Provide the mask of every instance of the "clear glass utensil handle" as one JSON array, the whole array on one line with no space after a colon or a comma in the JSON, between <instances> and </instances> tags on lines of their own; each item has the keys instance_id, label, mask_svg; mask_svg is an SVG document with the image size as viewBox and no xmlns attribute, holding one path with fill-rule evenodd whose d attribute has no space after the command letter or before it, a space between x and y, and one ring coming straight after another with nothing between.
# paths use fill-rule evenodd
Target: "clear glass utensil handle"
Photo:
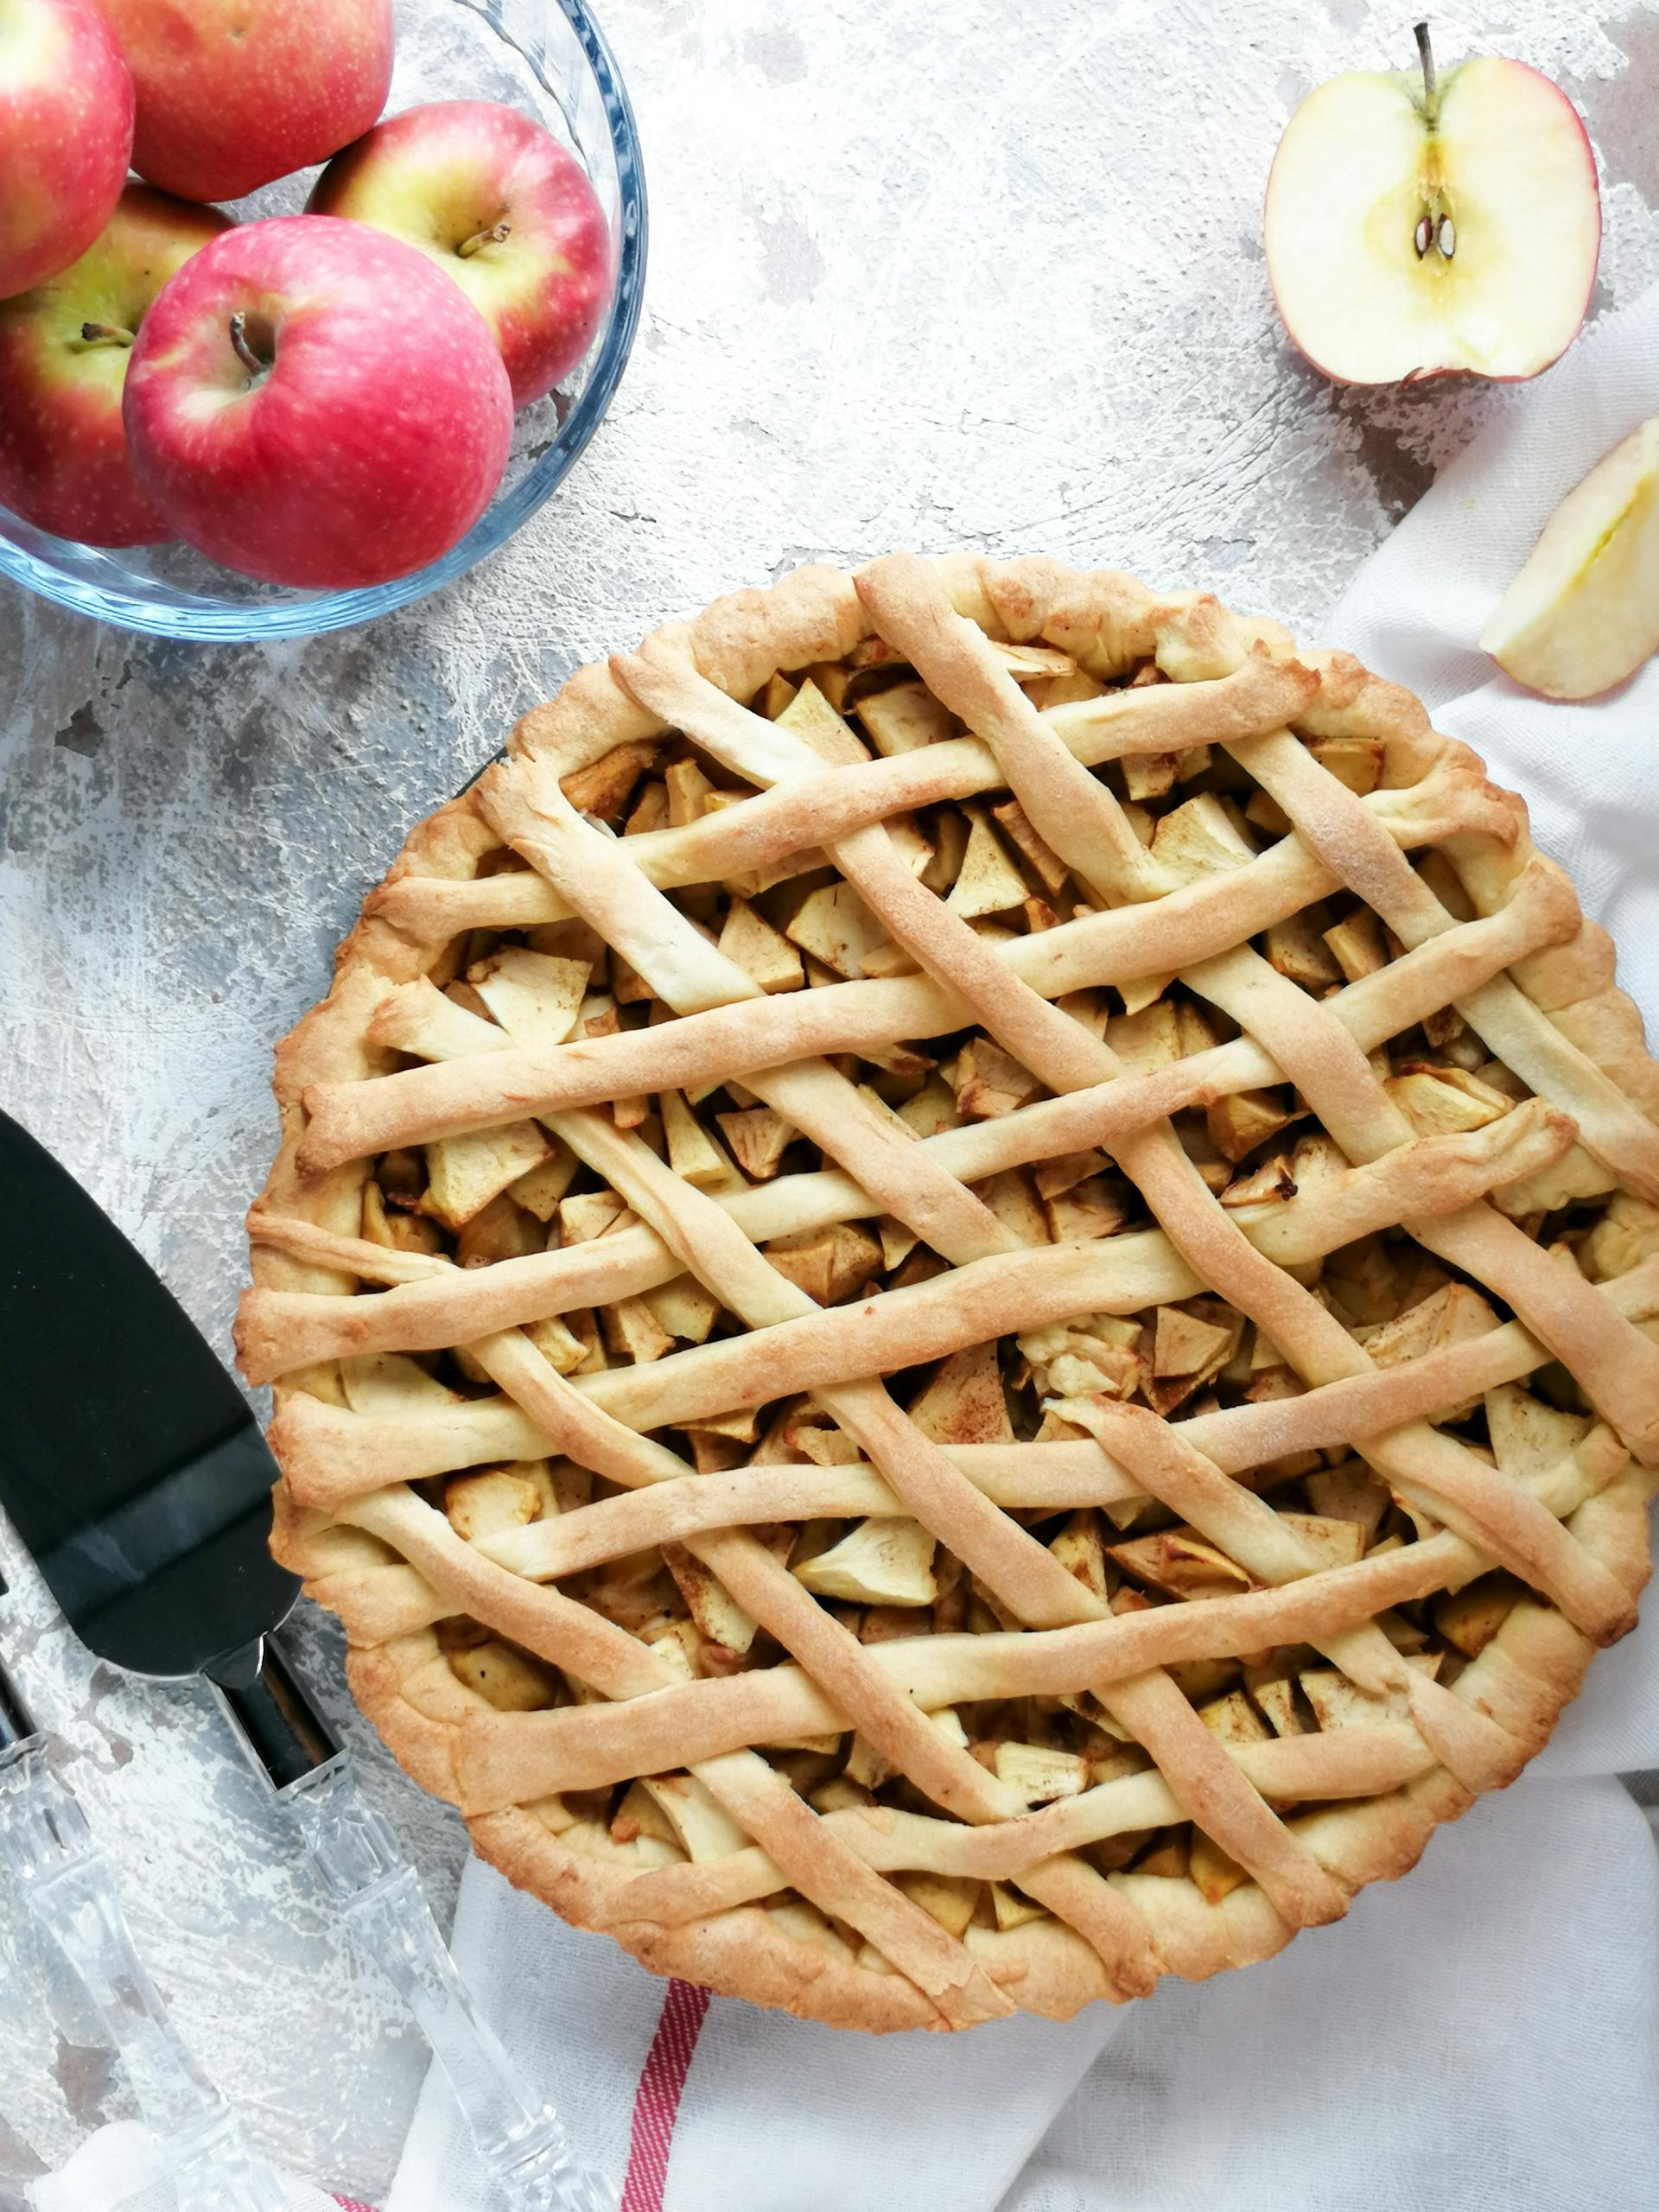
<instances>
[{"instance_id":1,"label":"clear glass utensil handle","mask_svg":"<svg viewBox=\"0 0 1659 2212\"><path fill-rule=\"evenodd\" d=\"M349 1754L343 1753L278 1793L296 1814L321 1878L362 1948L400 1991L442 2064L491 2177L517 2212L616 2212L617 2193L604 2178L575 2161L564 2128L550 2108L533 2102L499 2040L482 2018L452 1959L411 1867L406 1863L388 1825L362 1799Z\"/></svg>"},{"instance_id":2,"label":"clear glass utensil handle","mask_svg":"<svg viewBox=\"0 0 1659 2212\"><path fill-rule=\"evenodd\" d=\"M231 2109L183 2043L131 1942L109 1861L94 1843L78 1801L49 1769L44 1739L37 1734L0 1748L0 1859L15 1877L35 1918L67 1955L108 2030L174 2184L180 2212L290 2212L290 2196L270 2169L246 2148Z\"/></svg>"}]
</instances>

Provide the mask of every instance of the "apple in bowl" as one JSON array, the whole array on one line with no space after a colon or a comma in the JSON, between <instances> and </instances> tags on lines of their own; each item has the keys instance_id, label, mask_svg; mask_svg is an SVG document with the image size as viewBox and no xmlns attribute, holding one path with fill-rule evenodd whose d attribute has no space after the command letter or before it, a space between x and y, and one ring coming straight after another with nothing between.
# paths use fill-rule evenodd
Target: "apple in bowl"
<instances>
[{"instance_id":1,"label":"apple in bowl","mask_svg":"<svg viewBox=\"0 0 1659 2212\"><path fill-rule=\"evenodd\" d=\"M188 264L160 294L132 349L123 407L136 477L175 533L226 566L266 582L345 590L391 581L436 560L470 529L489 502L506 464L512 424L512 391L498 347L482 318L450 279L414 248L358 223L309 214L270 219L228 232Z\"/></svg>"},{"instance_id":2,"label":"apple in bowl","mask_svg":"<svg viewBox=\"0 0 1659 2212\"><path fill-rule=\"evenodd\" d=\"M69 267L91 247L111 218L126 178L134 131L134 92L130 74L98 0L0 0L0 298L27 292Z\"/></svg>"},{"instance_id":3,"label":"apple in bowl","mask_svg":"<svg viewBox=\"0 0 1659 2212\"><path fill-rule=\"evenodd\" d=\"M419 249L459 283L494 332L508 371L516 407L543 397L585 354L609 296L613 274L610 228L582 167L542 124L511 108L484 101L458 100L419 106L384 121L329 162L308 203L314 210L366 223Z\"/></svg>"},{"instance_id":4,"label":"apple in bowl","mask_svg":"<svg viewBox=\"0 0 1659 2212\"><path fill-rule=\"evenodd\" d=\"M1419 71L1344 73L1320 86L1298 107L1281 141L1269 179L1264 218L1268 271L1287 333L1316 368L1339 383L1376 384L1462 373L1507 381L1529 378L1549 365L1569 346L1585 318L1599 253L1600 207L1594 157L1580 118L1560 87L1522 61L1483 56L1437 73L1426 25L1418 24Z\"/></svg>"},{"instance_id":5,"label":"apple in bowl","mask_svg":"<svg viewBox=\"0 0 1659 2212\"><path fill-rule=\"evenodd\" d=\"M391 0L102 0L137 90L133 165L145 179L176 196L200 201L235 199L331 155L366 130L384 109L394 58Z\"/></svg>"},{"instance_id":6,"label":"apple in bowl","mask_svg":"<svg viewBox=\"0 0 1659 2212\"><path fill-rule=\"evenodd\" d=\"M230 227L228 216L129 184L102 234L70 267L29 291L0 302L0 503L35 527L106 549L162 542L175 535L132 477L121 405L130 349L148 311L165 284L192 256Z\"/></svg>"}]
</instances>

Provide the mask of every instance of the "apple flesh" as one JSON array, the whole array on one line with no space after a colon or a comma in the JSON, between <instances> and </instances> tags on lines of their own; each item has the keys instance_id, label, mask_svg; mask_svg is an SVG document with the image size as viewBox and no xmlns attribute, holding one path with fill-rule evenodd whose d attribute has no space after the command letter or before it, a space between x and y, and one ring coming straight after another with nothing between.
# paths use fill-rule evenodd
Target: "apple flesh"
<instances>
[{"instance_id":1,"label":"apple flesh","mask_svg":"<svg viewBox=\"0 0 1659 2212\"><path fill-rule=\"evenodd\" d=\"M97 0L0 0L0 298L28 291L68 268L92 245L111 219L126 178L134 130L134 91L130 72Z\"/></svg>"},{"instance_id":2,"label":"apple flesh","mask_svg":"<svg viewBox=\"0 0 1659 2212\"><path fill-rule=\"evenodd\" d=\"M1264 219L1268 270L1287 333L1315 366L1337 381L1372 385L1460 372L1511 381L1535 375L1564 352L1584 321L1599 252L1600 207L1593 154L1576 111L1557 86L1519 60L1477 57L1437 78L1424 26L1419 26L1421 71L1405 74L1351 73L1330 80L1299 106L1281 142L1269 180Z\"/></svg>"},{"instance_id":3,"label":"apple flesh","mask_svg":"<svg viewBox=\"0 0 1659 2212\"><path fill-rule=\"evenodd\" d=\"M1659 648L1659 416L1643 423L1602 459L1554 511L1529 557L1483 631L1480 644L1517 683L1550 697L1571 701L1591 697L1622 682Z\"/></svg>"},{"instance_id":4,"label":"apple flesh","mask_svg":"<svg viewBox=\"0 0 1659 2212\"><path fill-rule=\"evenodd\" d=\"M0 302L0 503L32 525L66 538L108 548L161 542L174 534L132 477L121 403L130 347L151 304L168 279L195 253L229 227L229 218L131 183L99 239L68 269L28 293Z\"/></svg>"},{"instance_id":5,"label":"apple flesh","mask_svg":"<svg viewBox=\"0 0 1659 2212\"><path fill-rule=\"evenodd\" d=\"M346 589L382 582L423 566L446 552L479 518L501 477L510 444L513 410L506 373L489 329L457 287L415 249L359 224L308 214L269 219L229 232L191 260L165 288L143 325L128 371L123 405L137 479L176 533L232 569L272 583Z\"/></svg>"},{"instance_id":6,"label":"apple flesh","mask_svg":"<svg viewBox=\"0 0 1659 2212\"><path fill-rule=\"evenodd\" d=\"M495 332L519 407L544 396L587 351L609 295L613 272L609 229L591 184L580 165L541 124L512 109L488 102L464 100L422 106L384 121L330 163L311 196L312 208L368 224L419 248L458 282Z\"/></svg>"},{"instance_id":7,"label":"apple flesh","mask_svg":"<svg viewBox=\"0 0 1659 2212\"><path fill-rule=\"evenodd\" d=\"M238 198L297 168L325 160L372 124L386 102L394 53L391 0L103 0L137 89L133 166L153 184L180 197L202 201Z\"/></svg>"}]
</instances>

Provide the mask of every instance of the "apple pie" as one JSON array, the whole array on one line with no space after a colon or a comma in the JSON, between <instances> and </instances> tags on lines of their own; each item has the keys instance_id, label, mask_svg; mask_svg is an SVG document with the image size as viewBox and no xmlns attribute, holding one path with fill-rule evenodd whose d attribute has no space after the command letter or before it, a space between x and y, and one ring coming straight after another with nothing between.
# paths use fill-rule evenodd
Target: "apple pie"
<instances>
[{"instance_id":1,"label":"apple pie","mask_svg":"<svg viewBox=\"0 0 1659 2212\"><path fill-rule=\"evenodd\" d=\"M347 1627L354 1694L411 1775L462 1809L480 1852L578 1926L607 1931L651 1968L845 2026L962 2028L1020 2008L1055 2017L1262 1958L1415 1862L1434 1826L1518 1774L1603 1646L1633 1625L1659 1440L1659 1078L1605 935L1527 835L1525 810L1402 690L1211 599L1050 563L891 556L852 575L816 566L659 630L524 717L501 762L416 830L340 952L334 988L278 1049L283 1148L251 1220L254 1278L238 1325L247 1378L275 1386L278 1554Z\"/></svg>"}]
</instances>

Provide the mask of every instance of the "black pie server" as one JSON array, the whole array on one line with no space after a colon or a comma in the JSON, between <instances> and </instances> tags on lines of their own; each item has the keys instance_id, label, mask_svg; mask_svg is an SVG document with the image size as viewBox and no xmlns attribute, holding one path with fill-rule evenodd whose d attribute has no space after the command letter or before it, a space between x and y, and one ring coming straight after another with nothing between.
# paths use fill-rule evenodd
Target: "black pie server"
<instances>
[{"instance_id":1,"label":"black pie server","mask_svg":"<svg viewBox=\"0 0 1659 2212\"><path fill-rule=\"evenodd\" d=\"M616 2202L608 2183L575 2164L561 2123L526 2094L499 2041L477 2013L391 1830L361 1799L350 1758L319 1713L276 1637L299 1595L299 1583L270 1558L270 1491L278 1472L248 1402L194 1324L148 1263L60 1164L18 1123L0 1111L0 1501L75 1632L99 1657L132 1673L174 1681L204 1675L232 1719L251 1758L296 1817L325 1885L364 1948L399 1989L446 2068L490 2173L513 2204L543 2212L601 2212Z\"/></svg>"}]
</instances>

